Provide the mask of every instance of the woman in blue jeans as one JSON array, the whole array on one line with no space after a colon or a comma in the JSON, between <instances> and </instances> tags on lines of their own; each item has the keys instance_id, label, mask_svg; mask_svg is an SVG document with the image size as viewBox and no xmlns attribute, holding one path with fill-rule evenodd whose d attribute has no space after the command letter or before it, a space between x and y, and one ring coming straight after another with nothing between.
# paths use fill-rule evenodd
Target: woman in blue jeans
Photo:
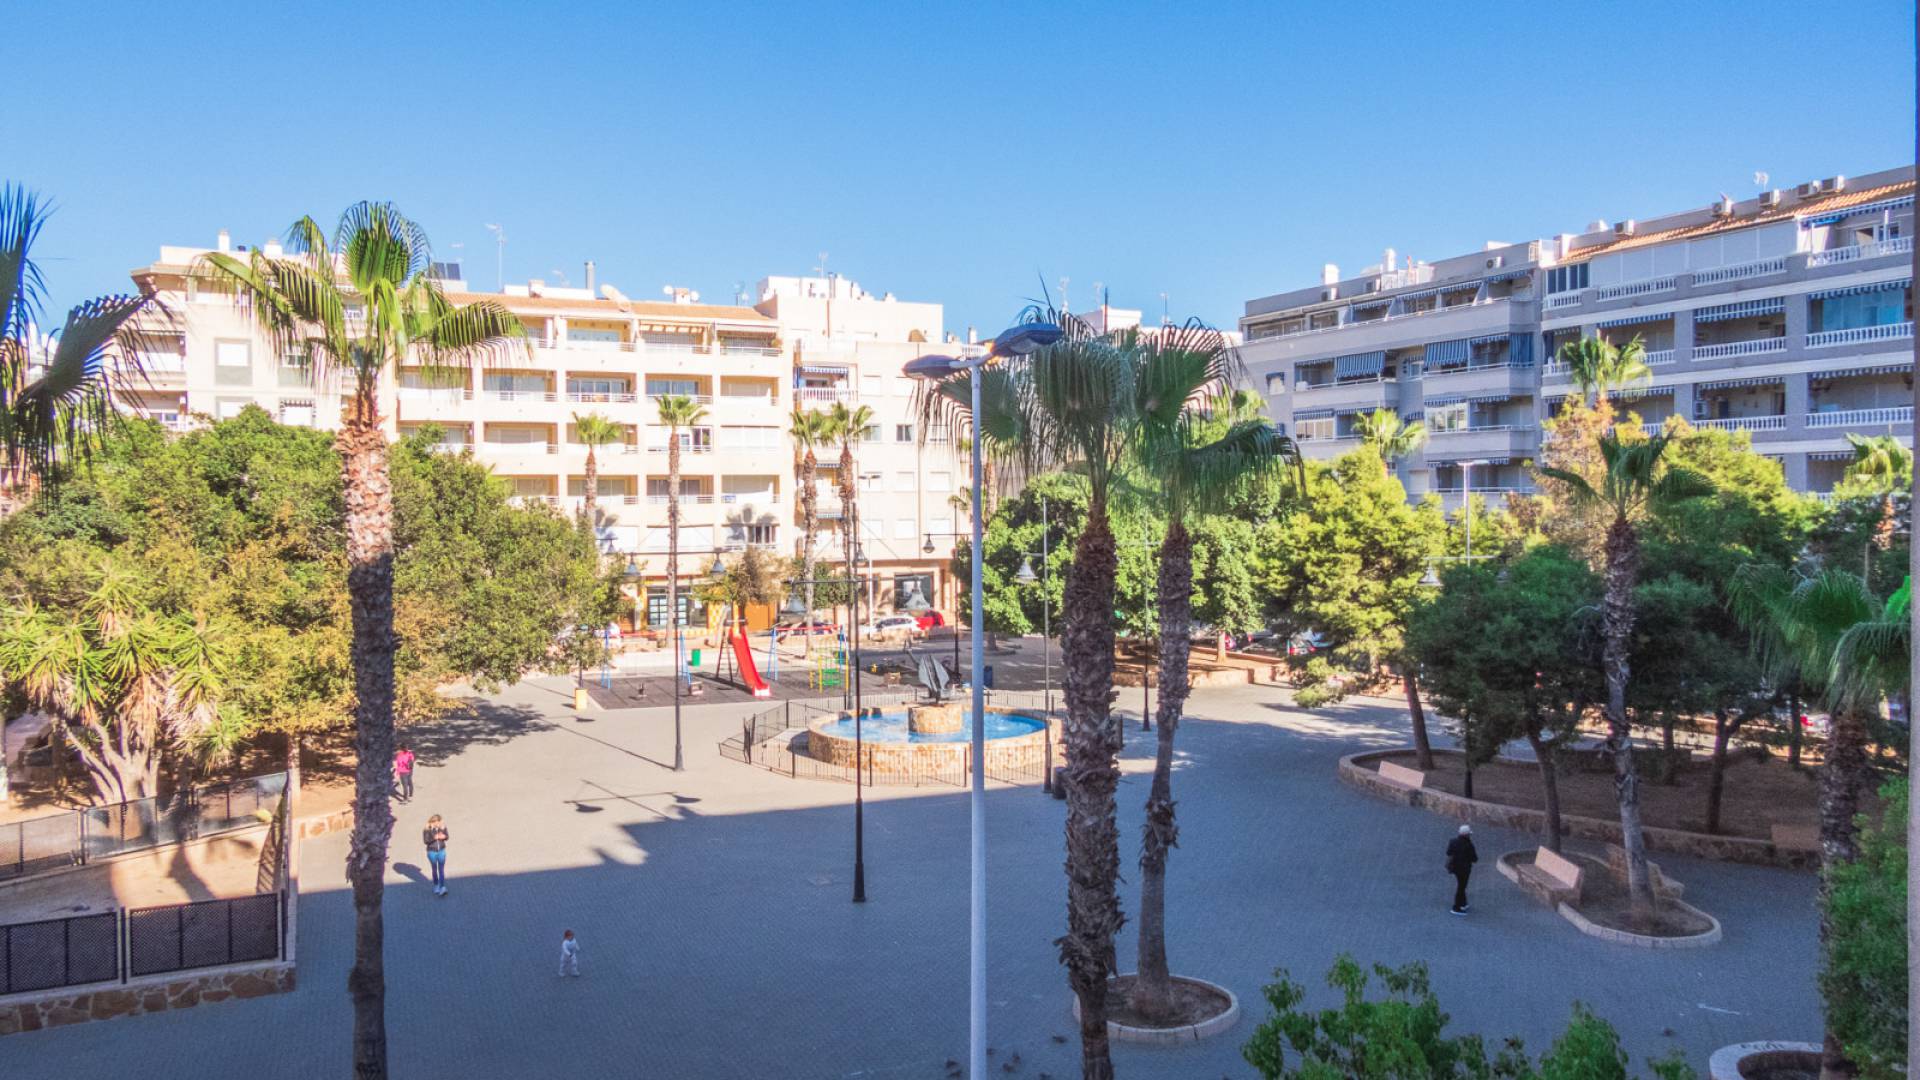
<instances>
[{"instance_id":1,"label":"woman in blue jeans","mask_svg":"<svg viewBox=\"0 0 1920 1080\"><path fill-rule=\"evenodd\" d=\"M440 815L435 814L428 819L423 835L436 896L443 896L447 894L445 871L446 849L449 833Z\"/></svg>"}]
</instances>

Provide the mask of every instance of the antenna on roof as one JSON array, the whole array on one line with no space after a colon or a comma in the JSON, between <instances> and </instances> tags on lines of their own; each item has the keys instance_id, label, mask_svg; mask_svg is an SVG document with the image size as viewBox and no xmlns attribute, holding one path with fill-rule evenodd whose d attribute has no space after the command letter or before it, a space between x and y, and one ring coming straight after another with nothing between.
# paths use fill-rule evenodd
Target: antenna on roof
<instances>
[{"instance_id":1,"label":"antenna on roof","mask_svg":"<svg viewBox=\"0 0 1920 1080\"><path fill-rule=\"evenodd\" d=\"M1770 176L1768 172L1764 171L1755 171L1753 174L1754 185L1759 188L1765 189L1770 181Z\"/></svg>"},{"instance_id":2,"label":"antenna on roof","mask_svg":"<svg viewBox=\"0 0 1920 1080\"><path fill-rule=\"evenodd\" d=\"M501 225L490 223L483 226L490 232L494 234L497 246L497 291L504 292L504 249L507 242L507 238Z\"/></svg>"}]
</instances>

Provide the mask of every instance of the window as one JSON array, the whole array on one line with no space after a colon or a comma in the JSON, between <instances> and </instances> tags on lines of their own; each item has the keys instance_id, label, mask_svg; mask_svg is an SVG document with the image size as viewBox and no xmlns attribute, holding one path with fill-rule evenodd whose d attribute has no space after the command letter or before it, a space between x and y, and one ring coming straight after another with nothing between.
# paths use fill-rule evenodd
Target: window
<instances>
[{"instance_id":1,"label":"window","mask_svg":"<svg viewBox=\"0 0 1920 1080\"><path fill-rule=\"evenodd\" d=\"M927 491L935 493L945 493L952 490L952 473L945 471L934 471L928 473L927 482Z\"/></svg>"},{"instance_id":2,"label":"window","mask_svg":"<svg viewBox=\"0 0 1920 1080\"><path fill-rule=\"evenodd\" d=\"M772 524L746 525L746 540L749 545L759 547L773 547L777 542L777 525Z\"/></svg>"},{"instance_id":3,"label":"window","mask_svg":"<svg viewBox=\"0 0 1920 1080\"><path fill-rule=\"evenodd\" d=\"M916 474L910 470L902 470L895 473L894 490L902 492L910 492L916 489Z\"/></svg>"},{"instance_id":4,"label":"window","mask_svg":"<svg viewBox=\"0 0 1920 1080\"><path fill-rule=\"evenodd\" d=\"M871 443L878 442L880 438L881 429L879 425L875 424L871 424L862 430L861 435L861 441L865 443Z\"/></svg>"},{"instance_id":5,"label":"window","mask_svg":"<svg viewBox=\"0 0 1920 1080\"><path fill-rule=\"evenodd\" d=\"M1587 288L1589 284L1590 264L1581 263L1576 265L1552 268L1547 272L1547 290L1549 294L1577 291Z\"/></svg>"},{"instance_id":6,"label":"window","mask_svg":"<svg viewBox=\"0 0 1920 1080\"><path fill-rule=\"evenodd\" d=\"M943 538L943 534L951 534L953 530L953 519L949 516L943 517L933 517L929 519L928 530L937 540ZM944 538L951 539L950 535Z\"/></svg>"},{"instance_id":7,"label":"window","mask_svg":"<svg viewBox=\"0 0 1920 1080\"><path fill-rule=\"evenodd\" d=\"M772 426L722 426L720 430L721 444L724 448L733 449L767 450L780 448L780 429Z\"/></svg>"},{"instance_id":8,"label":"window","mask_svg":"<svg viewBox=\"0 0 1920 1080\"><path fill-rule=\"evenodd\" d=\"M1295 429L1295 438L1301 441L1320 439L1330 439L1335 437L1335 420L1331 416L1296 420Z\"/></svg>"},{"instance_id":9,"label":"window","mask_svg":"<svg viewBox=\"0 0 1920 1080\"><path fill-rule=\"evenodd\" d=\"M1281 373L1266 375L1266 394L1271 395L1278 395L1285 392L1287 379L1286 375Z\"/></svg>"},{"instance_id":10,"label":"window","mask_svg":"<svg viewBox=\"0 0 1920 1080\"><path fill-rule=\"evenodd\" d=\"M906 397L912 397L914 390L913 379L903 376L895 376L892 380L893 392L895 396Z\"/></svg>"},{"instance_id":11,"label":"window","mask_svg":"<svg viewBox=\"0 0 1920 1080\"><path fill-rule=\"evenodd\" d=\"M216 406L216 417L220 420L227 420L237 417L250 402L243 399L219 399Z\"/></svg>"},{"instance_id":12,"label":"window","mask_svg":"<svg viewBox=\"0 0 1920 1080\"><path fill-rule=\"evenodd\" d=\"M894 540L914 540L918 535L915 527L915 520L911 518L896 518L894 524Z\"/></svg>"},{"instance_id":13,"label":"window","mask_svg":"<svg viewBox=\"0 0 1920 1080\"><path fill-rule=\"evenodd\" d=\"M615 395L625 395L631 393L631 384L625 379L598 377L568 377L566 384L567 393L592 401L608 401Z\"/></svg>"},{"instance_id":14,"label":"window","mask_svg":"<svg viewBox=\"0 0 1920 1080\"><path fill-rule=\"evenodd\" d=\"M885 380L883 376L875 374L868 374L861 377L861 392L862 396L878 398L884 395L885 387Z\"/></svg>"},{"instance_id":15,"label":"window","mask_svg":"<svg viewBox=\"0 0 1920 1080\"><path fill-rule=\"evenodd\" d=\"M280 423L292 426L313 427L315 420L315 404L310 401L287 401L280 404Z\"/></svg>"},{"instance_id":16,"label":"window","mask_svg":"<svg viewBox=\"0 0 1920 1080\"><path fill-rule=\"evenodd\" d=\"M567 332L567 340L571 342L593 343L597 344L618 343L622 341L621 331L614 329L591 328L578 326L569 326Z\"/></svg>"},{"instance_id":17,"label":"window","mask_svg":"<svg viewBox=\"0 0 1920 1080\"><path fill-rule=\"evenodd\" d=\"M879 472L861 473L858 482L858 490L864 492L878 492L884 490L882 484L883 474Z\"/></svg>"},{"instance_id":18,"label":"window","mask_svg":"<svg viewBox=\"0 0 1920 1080\"><path fill-rule=\"evenodd\" d=\"M1821 299L1817 331L1826 331L1870 327L1910 321L1911 315L1907 289L1896 285L1883 289Z\"/></svg>"},{"instance_id":19,"label":"window","mask_svg":"<svg viewBox=\"0 0 1920 1080\"><path fill-rule=\"evenodd\" d=\"M1464 431L1468 429L1468 414L1466 402L1429 407L1425 414L1425 423L1430 431L1439 432Z\"/></svg>"},{"instance_id":20,"label":"window","mask_svg":"<svg viewBox=\"0 0 1920 1080\"><path fill-rule=\"evenodd\" d=\"M899 443L911 443L914 439L914 429L912 424L895 424L895 441Z\"/></svg>"},{"instance_id":21,"label":"window","mask_svg":"<svg viewBox=\"0 0 1920 1080\"><path fill-rule=\"evenodd\" d=\"M949 440L949 431L947 425L930 425L928 429L928 442L935 444L946 444Z\"/></svg>"},{"instance_id":22,"label":"window","mask_svg":"<svg viewBox=\"0 0 1920 1080\"><path fill-rule=\"evenodd\" d=\"M528 394L545 394L548 390L548 384L545 376L533 374L487 373L483 375L483 390L495 393Z\"/></svg>"},{"instance_id":23,"label":"window","mask_svg":"<svg viewBox=\"0 0 1920 1080\"><path fill-rule=\"evenodd\" d=\"M655 397L674 395L693 397L702 394L698 380L649 376L645 383L647 397Z\"/></svg>"},{"instance_id":24,"label":"window","mask_svg":"<svg viewBox=\"0 0 1920 1080\"><path fill-rule=\"evenodd\" d=\"M216 382L225 385L244 385L251 382L250 359L250 343L243 341L218 341L215 346Z\"/></svg>"}]
</instances>

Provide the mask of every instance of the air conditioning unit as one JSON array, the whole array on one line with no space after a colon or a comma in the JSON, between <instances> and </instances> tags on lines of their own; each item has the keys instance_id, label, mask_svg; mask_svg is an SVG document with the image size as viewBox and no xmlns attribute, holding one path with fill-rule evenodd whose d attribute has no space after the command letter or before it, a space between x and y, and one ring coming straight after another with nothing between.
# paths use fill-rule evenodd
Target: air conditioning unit
<instances>
[{"instance_id":1,"label":"air conditioning unit","mask_svg":"<svg viewBox=\"0 0 1920 1080\"><path fill-rule=\"evenodd\" d=\"M1734 209L1734 202L1730 197L1722 195L1720 199L1713 204L1711 208L1713 218L1724 218L1732 216Z\"/></svg>"},{"instance_id":2,"label":"air conditioning unit","mask_svg":"<svg viewBox=\"0 0 1920 1080\"><path fill-rule=\"evenodd\" d=\"M1820 181L1820 190L1825 193L1837 193L1845 190L1846 184L1846 178L1843 174Z\"/></svg>"},{"instance_id":3,"label":"air conditioning unit","mask_svg":"<svg viewBox=\"0 0 1920 1080\"><path fill-rule=\"evenodd\" d=\"M1811 198L1822 193L1821 181L1811 181L1797 185L1796 194L1801 198Z\"/></svg>"},{"instance_id":4,"label":"air conditioning unit","mask_svg":"<svg viewBox=\"0 0 1920 1080\"><path fill-rule=\"evenodd\" d=\"M1485 268L1489 270L1499 269L1503 267L1505 260L1504 256L1494 256L1485 260Z\"/></svg>"},{"instance_id":5,"label":"air conditioning unit","mask_svg":"<svg viewBox=\"0 0 1920 1080\"><path fill-rule=\"evenodd\" d=\"M1778 188L1762 192L1757 199L1761 207L1776 207L1781 203L1782 193Z\"/></svg>"},{"instance_id":6,"label":"air conditioning unit","mask_svg":"<svg viewBox=\"0 0 1920 1080\"><path fill-rule=\"evenodd\" d=\"M1636 222L1632 219L1625 219L1614 224L1613 229L1615 237L1629 237L1635 234Z\"/></svg>"},{"instance_id":7,"label":"air conditioning unit","mask_svg":"<svg viewBox=\"0 0 1920 1080\"><path fill-rule=\"evenodd\" d=\"M1703 399L1697 398L1693 402L1692 417L1695 421L1710 419L1709 403Z\"/></svg>"}]
</instances>

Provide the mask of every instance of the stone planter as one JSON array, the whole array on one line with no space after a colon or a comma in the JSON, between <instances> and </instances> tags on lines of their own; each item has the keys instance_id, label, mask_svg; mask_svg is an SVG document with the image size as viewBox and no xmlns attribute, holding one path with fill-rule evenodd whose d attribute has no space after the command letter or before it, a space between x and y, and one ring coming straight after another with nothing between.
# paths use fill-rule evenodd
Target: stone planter
<instances>
[{"instance_id":1,"label":"stone planter","mask_svg":"<svg viewBox=\"0 0 1920 1080\"><path fill-rule=\"evenodd\" d=\"M1200 1040L1230 1030L1240 1017L1240 1006L1236 995L1223 986L1188 976L1174 975L1172 981L1200 987L1225 997L1227 1005L1224 1011L1198 1022L1165 1028L1133 1026L1110 1020L1107 1025L1108 1035L1112 1041L1149 1045L1176 1046ZM1077 1024L1081 1014L1078 995L1072 997L1072 1013ZM1133 973L1123 973L1120 977L1128 977Z\"/></svg>"},{"instance_id":2,"label":"stone planter","mask_svg":"<svg viewBox=\"0 0 1920 1080\"><path fill-rule=\"evenodd\" d=\"M1799 1066L1818 1072L1822 1047L1817 1043L1761 1041L1730 1045L1714 1052L1709 1061L1709 1080L1751 1080L1756 1073L1748 1071L1766 1067Z\"/></svg>"}]
</instances>

